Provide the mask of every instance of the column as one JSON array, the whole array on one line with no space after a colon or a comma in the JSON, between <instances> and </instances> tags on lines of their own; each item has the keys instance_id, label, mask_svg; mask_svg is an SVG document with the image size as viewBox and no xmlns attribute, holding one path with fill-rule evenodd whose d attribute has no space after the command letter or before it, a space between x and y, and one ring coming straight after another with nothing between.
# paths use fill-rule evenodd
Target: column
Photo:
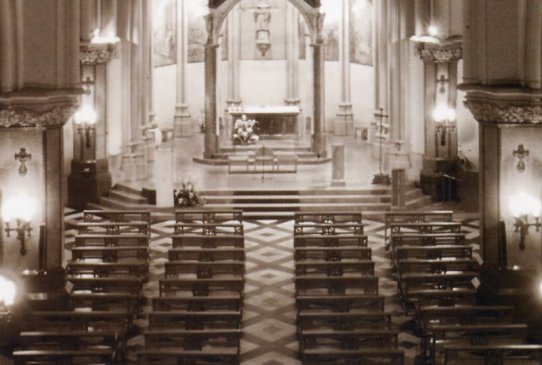
<instances>
[{"instance_id":1,"label":"column","mask_svg":"<svg viewBox=\"0 0 542 365\"><path fill-rule=\"evenodd\" d=\"M287 76L287 94L285 100L285 104L300 107L299 90L299 34L298 29L299 25L298 12L292 4L287 2L286 27L286 32L289 36L286 46ZM303 129L302 124L302 113L297 114L296 131L298 136L302 133Z\"/></svg>"},{"instance_id":2,"label":"column","mask_svg":"<svg viewBox=\"0 0 542 365\"><path fill-rule=\"evenodd\" d=\"M153 93L153 74L154 70L153 57L153 52L154 48L153 44L152 23L152 0L143 0L143 7L145 10L143 14L143 63L144 85L143 91L144 107L144 111L143 116L146 117L146 124L142 127L143 139L145 146L147 162L153 162L155 150L154 141L154 134L151 129L154 128Z\"/></svg>"},{"instance_id":3,"label":"column","mask_svg":"<svg viewBox=\"0 0 542 365\"><path fill-rule=\"evenodd\" d=\"M205 122L204 151L204 158L208 159L213 158L219 149L217 115L216 95L217 85L217 51L218 45L213 37L214 25L214 15L210 14L206 16L208 36L207 42L204 46L205 80Z\"/></svg>"},{"instance_id":4,"label":"column","mask_svg":"<svg viewBox=\"0 0 542 365\"><path fill-rule=\"evenodd\" d=\"M375 42L376 46L375 75L375 110L379 114L383 114L388 115L390 110L389 101L389 94L390 90L389 85L388 47L388 0L382 0L375 3L376 13L376 20L375 29L377 41ZM380 143L387 141L388 119L383 120L383 130L380 130L380 122L379 117L374 117L370 123L368 139L371 144L371 156L375 159L379 158ZM379 112L382 107L382 113Z\"/></svg>"},{"instance_id":5,"label":"column","mask_svg":"<svg viewBox=\"0 0 542 365\"><path fill-rule=\"evenodd\" d=\"M240 8L238 7L232 9L227 18L228 44L228 93L226 101L226 108L224 117L225 125L223 140L228 139L231 141L232 131L235 120L229 112L231 107L232 108L240 107L242 103L240 96L240 86L239 73L240 69L241 31L241 23Z\"/></svg>"},{"instance_id":6,"label":"column","mask_svg":"<svg viewBox=\"0 0 542 365\"><path fill-rule=\"evenodd\" d=\"M311 44L313 51L313 81L314 85L313 90L313 126L312 147L312 151L315 152L318 158L323 158L327 157L326 135L325 134L326 129L325 114L325 83L324 44L322 35L324 15L319 13L316 20L317 33L315 41Z\"/></svg>"},{"instance_id":7,"label":"column","mask_svg":"<svg viewBox=\"0 0 542 365\"><path fill-rule=\"evenodd\" d=\"M540 55L542 47L542 3L538 1L514 2L482 0L464 3L464 83L460 87L467 92L465 104L479 123L479 143L480 183L479 188L480 210L480 243L481 255L484 261L482 284L492 291L506 286L519 297L526 294L537 301L540 297L532 288L538 287L540 278L538 272L540 267L542 242L537 219L542 193L539 182L542 178L540 167L542 149L539 142L542 137L542 113L540 85L542 80L542 64ZM540 306L536 304L531 308L524 308L530 300L517 300L528 321L531 316L540 315ZM506 86L501 85L506 79Z\"/></svg>"},{"instance_id":8,"label":"column","mask_svg":"<svg viewBox=\"0 0 542 365\"><path fill-rule=\"evenodd\" d=\"M186 72L187 62L187 31L188 27L187 14L185 7L186 0L177 0L177 77L176 100L176 107L174 121L174 137L188 137L193 135L193 125L191 115L186 102L186 82L187 76Z\"/></svg>"},{"instance_id":9,"label":"column","mask_svg":"<svg viewBox=\"0 0 542 365\"><path fill-rule=\"evenodd\" d=\"M350 10L349 8L350 0L342 0L342 15L340 45L341 79L341 102L339 103L338 110L334 123L334 134L338 136L351 135L353 134L353 115L351 99L350 68L350 38L349 34L350 30Z\"/></svg>"},{"instance_id":10,"label":"column","mask_svg":"<svg viewBox=\"0 0 542 365\"><path fill-rule=\"evenodd\" d=\"M63 274L58 277L53 272L61 272L64 261L64 212L65 194L64 175L63 126L74 112L80 90L79 49L80 2L57 0L54 8L40 8L26 2L5 1L0 4L0 51L3 55L0 59L1 84L0 97L0 121L2 157L0 180L3 204L12 199L21 204L17 208L24 210L31 205L17 199L20 195L29 199L35 207L35 212L29 222L34 232L39 232L40 225L45 222L44 244L46 248L45 252L44 269L48 272L43 290L63 288L64 282ZM2 268L17 274L25 270L37 270L40 261L39 234L28 237L25 243L28 252L23 257L18 251L19 242L13 233L8 239L3 231L5 247ZM50 62L40 63L39 83L31 90L23 91L23 86L35 82L36 73L24 72L23 63L41 60L45 57ZM20 172L20 162L13 159L13 153L19 153L19 147L26 147L33 158L26 162L28 170ZM35 17L42 17L43 24L56 31L47 32L35 27ZM58 47L32 47L33 44L56 44ZM6 79L2 76L12 75ZM12 150L15 145L18 150Z\"/></svg>"}]
</instances>

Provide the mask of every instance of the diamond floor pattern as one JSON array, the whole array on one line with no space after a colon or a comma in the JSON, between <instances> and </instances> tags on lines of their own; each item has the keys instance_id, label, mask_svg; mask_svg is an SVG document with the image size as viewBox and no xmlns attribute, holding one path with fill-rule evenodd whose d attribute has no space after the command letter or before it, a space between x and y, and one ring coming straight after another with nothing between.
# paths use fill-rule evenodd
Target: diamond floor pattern
<instances>
[{"instance_id":1,"label":"diamond floor pattern","mask_svg":"<svg viewBox=\"0 0 542 365\"><path fill-rule=\"evenodd\" d=\"M245 302L243 314L243 339L241 343L241 365L299 365L295 327L295 318L293 258L293 222L286 220L245 221L245 235L247 260L246 267ZM396 283L393 278L391 265L388 254L384 247L384 224L376 220L367 220L366 230L369 236L369 244L372 249L375 266L375 275L380 278L379 286L380 294L386 296L386 310L392 312L394 325L400 330L399 345L405 352L406 365L414 365L414 359L419 350L419 339L411 330L411 317L405 316L401 308ZM164 264L167 260L167 251L171 245L172 220L153 224L152 229L150 274L151 281L144 290L144 295L149 297L158 295L156 281L164 274ZM82 214L69 210L66 214L66 237L67 247L72 240L76 230L71 229L76 222L82 219ZM478 219L466 218L463 220L469 243L476 245L478 237ZM142 346L141 338L133 341L132 350L136 350ZM67 258L71 256L66 249Z\"/></svg>"}]
</instances>

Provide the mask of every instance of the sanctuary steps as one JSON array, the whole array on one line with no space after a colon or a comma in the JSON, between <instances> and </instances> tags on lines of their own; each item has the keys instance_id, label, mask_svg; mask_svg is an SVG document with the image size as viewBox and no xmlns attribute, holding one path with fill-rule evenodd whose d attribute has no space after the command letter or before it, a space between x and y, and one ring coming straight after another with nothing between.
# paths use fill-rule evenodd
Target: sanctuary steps
<instances>
[{"instance_id":1,"label":"sanctuary steps","mask_svg":"<svg viewBox=\"0 0 542 365\"><path fill-rule=\"evenodd\" d=\"M371 187L367 188L343 188L292 190L259 189L241 190L210 190L201 192L206 201L205 207L219 209L242 209L246 218L267 219L281 219L292 218L295 212L321 211L324 206L327 211L362 211L366 215L380 215L391 209L391 187ZM143 209L159 210L154 205L148 204L143 191L123 184L117 184L108 196L101 198L99 204L90 204L88 208ZM407 200L406 209L415 209L431 204L430 197L423 195L421 191L412 184L408 186L406 194ZM153 190L144 189L147 193Z\"/></svg>"}]
</instances>

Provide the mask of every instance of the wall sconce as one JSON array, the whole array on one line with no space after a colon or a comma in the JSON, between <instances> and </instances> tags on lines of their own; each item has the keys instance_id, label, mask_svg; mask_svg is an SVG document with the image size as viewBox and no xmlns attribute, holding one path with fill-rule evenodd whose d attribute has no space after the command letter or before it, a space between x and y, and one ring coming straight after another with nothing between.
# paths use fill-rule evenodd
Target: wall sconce
<instances>
[{"instance_id":1,"label":"wall sconce","mask_svg":"<svg viewBox=\"0 0 542 365\"><path fill-rule=\"evenodd\" d=\"M20 176L24 176L28 173L28 169L26 165L26 161L30 160L32 156L31 155L31 154L26 152L26 148L21 147L19 153L14 154L15 160L16 160L20 162L20 166L18 170L18 172Z\"/></svg>"},{"instance_id":2,"label":"wall sconce","mask_svg":"<svg viewBox=\"0 0 542 365\"><path fill-rule=\"evenodd\" d=\"M526 166L525 165L524 158L528 156L529 154L529 150L524 148L524 144L519 144L516 150L513 150L513 157L517 157L518 161L516 167L516 168L519 172L523 172L524 171Z\"/></svg>"},{"instance_id":3,"label":"wall sconce","mask_svg":"<svg viewBox=\"0 0 542 365\"><path fill-rule=\"evenodd\" d=\"M92 87L95 83L88 75L81 83L85 94L88 95L92 94L91 93L91 85Z\"/></svg>"},{"instance_id":4,"label":"wall sconce","mask_svg":"<svg viewBox=\"0 0 542 365\"><path fill-rule=\"evenodd\" d=\"M535 227L536 231L539 232L541 227L540 219L541 209L541 202L538 200L524 193L520 193L510 197L510 206L514 220L514 232L519 233L520 237L519 246L520 250L525 250L525 238L528 233L529 227ZM529 223L529 215L532 215L534 222Z\"/></svg>"},{"instance_id":5,"label":"wall sconce","mask_svg":"<svg viewBox=\"0 0 542 365\"><path fill-rule=\"evenodd\" d=\"M26 195L19 195L19 196L6 200L2 207L2 217L5 223L4 231L9 238L12 232L16 232L16 237L20 242L21 247L20 250L21 255L25 255L27 251L25 244L27 236L31 238L32 228L30 224L35 211L35 202Z\"/></svg>"},{"instance_id":6,"label":"wall sconce","mask_svg":"<svg viewBox=\"0 0 542 365\"><path fill-rule=\"evenodd\" d=\"M74 114L74 121L77 127L77 131L81 137L81 142L85 141L85 143L81 143L81 156L83 156L83 144L87 148L91 148L91 135L95 128L97 117L96 113L93 108L89 106L85 106Z\"/></svg>"},{"instance_id":7,"label":"wall sconce","mask_svg":"<svg viewBox=\"0 0 542 365\"><path fill-rule=\"evenodd\" d=\"M454 109L444 104L439 104L441 105L436 106L433 112L433 118L435 122L436 126L436 135L440 134L440 143L442 146L446 145L446 137L448 130L451 132L456 128L454 122L456 118L456 114Z\"/></svg>"}]
</instances>

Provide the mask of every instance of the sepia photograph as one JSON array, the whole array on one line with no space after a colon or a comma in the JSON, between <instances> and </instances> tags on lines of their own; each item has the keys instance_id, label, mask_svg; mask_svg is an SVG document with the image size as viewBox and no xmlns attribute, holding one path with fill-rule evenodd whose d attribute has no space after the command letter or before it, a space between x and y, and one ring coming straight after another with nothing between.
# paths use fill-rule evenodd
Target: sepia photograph
<instances>
[{"instance_id":1,"label":"sepia photograph","mask_svg":"<svg viewBox=\"0 0 542 365\"><path fill-rule=\"evenodd\" d=\"M0 365L542 365L542 108L542 0L0 0Z\"/></svg>"}]
</instances>

